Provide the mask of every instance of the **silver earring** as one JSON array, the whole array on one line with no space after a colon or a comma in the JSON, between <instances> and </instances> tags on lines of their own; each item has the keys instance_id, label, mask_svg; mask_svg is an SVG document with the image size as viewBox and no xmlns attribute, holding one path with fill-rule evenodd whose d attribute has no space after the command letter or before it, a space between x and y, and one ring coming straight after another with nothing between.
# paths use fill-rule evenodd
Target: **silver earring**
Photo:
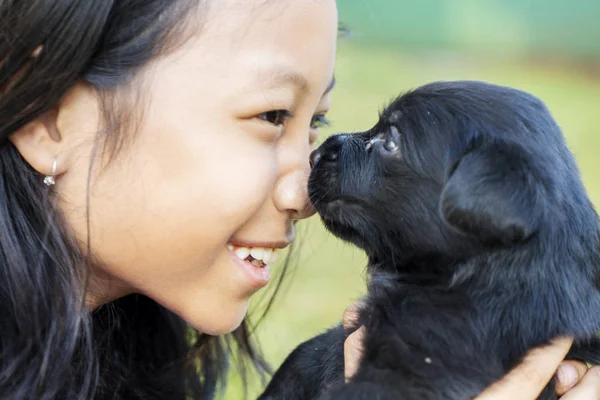
<instances>
[{"instance_id":1,"label":"silver earring","mask_svg":"<svg viewBox=\"0 0 600 400\"><path fill-rule=\"evenodd\" d=\"M56 158L53 160L52 171L51 175L48 175L44 177L43 183L48 186L51 186L55 184L56 183L55 178L56 171L57 165L57 160Z\"/></svg>"}]
</instances>

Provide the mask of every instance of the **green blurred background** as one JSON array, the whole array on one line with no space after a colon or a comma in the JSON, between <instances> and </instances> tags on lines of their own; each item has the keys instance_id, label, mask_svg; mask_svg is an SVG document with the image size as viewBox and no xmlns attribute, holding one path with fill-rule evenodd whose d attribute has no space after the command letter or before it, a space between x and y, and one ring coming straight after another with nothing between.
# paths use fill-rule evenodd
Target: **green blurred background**
<instances>
[{"instance_id":1,"label":"green blurred background","mask_svg":"<svg viewBox=\"0 0 600 400\"><path fill-rule=\"evenodd\" d=\"M600 205L600 181L595 177L600 165L597 153L600 148L600 136L597 128L600 122L600 0L415 0L338 0L340 20L349 32L339 42L336 72L337 86L333 93L333 105L329 117L333 125L323 131L323 136L339 131L367 130L377 119L377 112L387 102L403 91L434 80L475 79L511 86L531 92L545 101L564 130L567 140L579 163L585 184L594 203ZM300 227L297 252L289 274L271 311L254 332L269 362L276 368L296 345L340 321L345 308L364 293L364 254L326 233L318 219L314 218ZM240 378L236 371L232 371L231 380L223 399L243 399ZM257 296L252 314L260 316L262 306L271 294L272 287ZM249 398L254 399L263 387L255 377L251 377ZM272 269L281 269L281 262Z\"/></svg>"}]
</instances>

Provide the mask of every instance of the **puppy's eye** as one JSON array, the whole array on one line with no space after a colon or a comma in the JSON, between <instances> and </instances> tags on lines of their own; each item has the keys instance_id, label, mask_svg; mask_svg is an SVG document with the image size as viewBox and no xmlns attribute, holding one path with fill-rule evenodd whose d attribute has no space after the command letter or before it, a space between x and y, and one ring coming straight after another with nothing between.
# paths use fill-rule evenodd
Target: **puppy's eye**
<instances>
[{"instance_id":1,"label":"puppy's eye","mask_svg":"<svg viewBox=\"0 0 600 400\"><path fill-rule=\"evenodd\" d=\"M401 136L396 126L393 125L389 127L389 130L383 139L383 143L382 147L384 151L395 154L399 152L399 147Z\"/></svg>"},{"instance_id":2,"label":"puppy's eye","mask_svg":"<svg viewBox=\"0 0 600 400\"><path fill-rule=\"evenodd\" d=\"M383 144L384 149L389 152L393 152L397 150L398 149L398 145L394 142L392 137L390 136L388 136L385 140Z\"/></svg>"}]
</instances>

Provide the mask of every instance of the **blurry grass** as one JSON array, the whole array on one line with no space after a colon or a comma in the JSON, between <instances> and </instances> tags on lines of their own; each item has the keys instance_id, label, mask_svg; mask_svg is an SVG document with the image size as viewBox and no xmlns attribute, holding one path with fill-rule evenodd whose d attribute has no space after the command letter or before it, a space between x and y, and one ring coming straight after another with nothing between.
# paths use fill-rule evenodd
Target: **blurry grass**
<instances>
[{"instance_id":1,"label":"blurry grass","mask_svg":"<svg viewBox=\"0 0 600 400\"><path fill-rule=\"evenodd\" d=\"M600 160L596 154L600 147L600 135L596 133L600 120L600 81L592 81L575 71L557 69L547 65L533 65L515 60L503 60L502 65L496 61L447 54L412 55L393 51L385 48L359 47L350 42L341 42L339 47L336 75L338 84L333 93L333 107L329 116L333 125L324 132L324 136L332 132L366 130L377 120L377 111L401 92L434 80L473 79L516 87L530 92L544 100L565 132L567 140L579 163L587 189L595 204L600 204L600 180L596 179L596 171L600 170ZM318 219L314 218L300 226L299 239L300 248L292 266L293 270L266 319L259 326L256 333L267 359L275 368L296 345L338 322L345 308L363 293L365 256L362 252L342 243L323 230ZM239 376L233 371L228 389L223 398L230 400L243 398ZM255 399L261 389L260 382L251 377L249 399ZM257 303L269 295L268 290Z\"/></svg>"}]
</instances>

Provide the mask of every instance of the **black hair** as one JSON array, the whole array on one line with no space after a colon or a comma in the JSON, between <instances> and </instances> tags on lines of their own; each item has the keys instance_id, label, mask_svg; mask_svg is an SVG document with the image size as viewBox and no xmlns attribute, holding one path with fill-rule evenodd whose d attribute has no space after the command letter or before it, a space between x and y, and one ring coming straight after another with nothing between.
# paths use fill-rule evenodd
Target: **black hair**
<instances>
[{"instance_id":1,"label":"black hair","mask_svg":"<svg viewBox=\"0 0 600 400\"><path fill-rule=\"evenodd\" d=\"M119 96L119 90L140 91L131 81L149 60L173 50L190 33L189 27L199 28L207 2L198 0L2 0L0 10L0 391L1 398L20 399L203 399L212 398L224 381L232 348L239 351L238 361L265 370L266 366L250 341L250 331L246 322L230 335L221 337L209 336L193 330L180 318L154 301L140 294L130 294L90 312L84 304L91 254L78 246L57 207L53 192L42 184L42 176L25 161L9 140L11 134L52 109L76 82L85 82L95 89L101 99L105 126L98 140L116 153L126 138L121 128L132 119L135 104L117 104L123 97L137 99L141 96Z\"/></svg>"}]
</instances>

